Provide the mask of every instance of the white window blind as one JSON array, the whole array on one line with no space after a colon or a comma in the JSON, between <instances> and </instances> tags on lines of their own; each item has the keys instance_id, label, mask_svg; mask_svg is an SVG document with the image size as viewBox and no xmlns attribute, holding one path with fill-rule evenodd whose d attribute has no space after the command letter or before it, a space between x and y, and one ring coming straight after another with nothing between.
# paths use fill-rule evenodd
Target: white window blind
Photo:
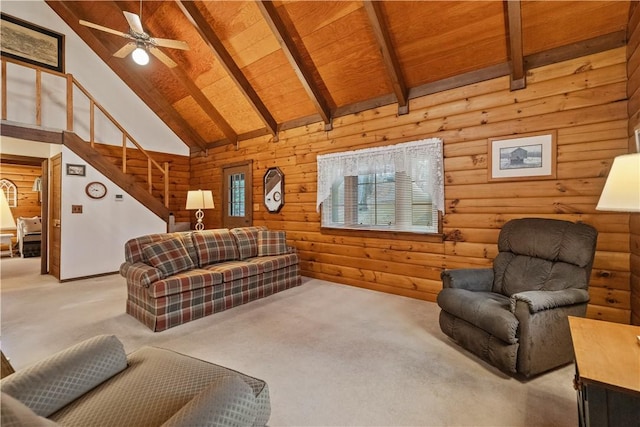
<instances>
[{"instance_id":1,"label":"white window blind","mask_svg":"<svg viewBox=\"0 0 640 427\"><path fill-rule=\"evenodd\" d=\"M322 226L326 227L400 231L434 233L438 232L438 211L444 212L443 167L442 141L437 138L423 140L389 146L323 155L317 157L318 180L317 187L317 210L322 206Z\"/></svg>"}]
</instances>

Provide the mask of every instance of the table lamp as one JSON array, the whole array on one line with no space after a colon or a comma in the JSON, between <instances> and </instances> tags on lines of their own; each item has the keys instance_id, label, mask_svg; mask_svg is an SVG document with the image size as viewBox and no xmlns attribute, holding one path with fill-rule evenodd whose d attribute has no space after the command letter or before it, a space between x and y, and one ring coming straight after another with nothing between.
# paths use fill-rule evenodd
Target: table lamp
<instances>
[{"instance_id":1,"label":"table lamp","mask_svg":"<svg viewBox=\"0 0 640 427\"><path fill-rule=\"evenodd\" d=\"M634 153L615 157L604 187L597 205L596 210L623 212L640 212L640 153Z\"/></svg>"},{"instance_id":2,"label":"table lamp","mask_svg":"<svg viewBox=\"0 0 640 427\"><path fill-rule=\"evenodd\" d=\"M13 217L7 200L4 191L0 191L0 229L5 230L12 230L16 229L16 224Z\"/></svg>"},{"instance_id":3,"label":"table lamp","mask_svg":"<svg viewBox=\"0 0 640 427\"><path fill-rule=\"evenodd\" d=\"M187 195L186 208L188 210L198 209L195 215L197 220L195 229L199 231L204 230L203 220L204 216L202 209L214 209L214 204L211 190L190 190Z\"/></svg>"}]
</instances>

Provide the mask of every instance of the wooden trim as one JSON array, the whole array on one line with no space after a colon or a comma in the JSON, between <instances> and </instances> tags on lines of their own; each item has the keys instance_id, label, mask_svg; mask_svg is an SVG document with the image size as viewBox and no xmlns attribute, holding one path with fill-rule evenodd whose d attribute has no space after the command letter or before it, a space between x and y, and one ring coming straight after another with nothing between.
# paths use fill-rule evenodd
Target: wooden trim
<instances>
[{"instance_id":1,"label":"wooden trim","mask_svg":"<svg viewBox=\"0 0 640 427\"><path fill-rule=\"evenodd\" d=\"M49 159L41 159L42 187L41 220L42 224L41 237L41 274L47 274L49 270L48 266L49 266L48 262L49 244L48 240L49 234Z\"/></svg>"},{"instance_id":2,"label":"wooden trim","mask_svg":"<svg viewBox=\"0 0 640 427\"><path fill-rule=\"evenodd\" d=\"M36 102L35 109L36 109L35 114L35 121L37 126L42 126L42 74L40 70L36 68L35 73L35 104Z\"/></svg>"},{"instance_id":3,"label":"wooden trim","mask_svg":"<svg viewBox=\"0 0 640 427\"><path fill-rule=\"evenodd\" d=\"M408 90L389 34L386 28L388 27L383 9L382 2L369 0L365 0L363 4L371 25L374 34L383 58L386 71L392 83L393 88L399 107L399 115L409 113L408 104L409 100L408 95Z\"/></svg>"},{"instance_id":4,"label":"wooden trim","mask_svg":"<svg viewBox=\"0 0 640 427\"><path fill-rule=\"evenodd\" d=\"M259 0L257 4L268 25L278 41L284 53L299 79L301 83L322 119L327 126L331 127L331 112L326 100L322 94L319 87L315 82L312 74L304 64L302 57L288 31L295 31L294 25L286 26L279 14L276 8L271 1Z\"/></svg>"},{"instance_id":5,"label":"wooden trim","mask_svg":"<svg viewBox=\"0 0 640 427\"><path fill-rule=\"evenodd\" d=\"M508 63L501 63L495 65L486 67L481 69L465 73L459 75L429 83L410 89L409 94L409 99L412 99L464 86L469 85L496 78L505 76L510 74L510 68Z\"/></svg>"},{"instance_id":6,"label":"wooden trim","mask_svg":"<svg viewBox=\"0 0 640 427\"><path fill-rule=\"evenodd\" d=\"M192 24L203 40L209 47L221 64L249 102L272 135L277 136L277 123L238 66L235 62L209 24L207 19L201 12L195 2L178 0L176 2L183 13Z\"/></svg>"},{"instance_id":7,"label":"wooden trim","mask_svg":"<svg viewBox=\"0 0 640 427\"><path fill-rule=\"evenodd\" d=\"M397 240L426 242L433 243L443 243L445 235L441 233L416 233L408 232L386 231L364 230L357 230L346 228L339 228L321 227L320 230L322 234L333 235L340 235L352 237L359 237Z\"/></svg>"},{"instance_id":8,"label":"wooden trim","mask_svg":"<svg viewBox=\"0 0 640 427\"><path fill-rule=\"evenodd\" d=\"M0 135L4 136L33 141L57 144L62 144L62 132L58 131L48 130L30 126L4 121L1 122L0 129Z\"/></svg>"},{"instance_id":9,"label":"wooden trim","mask_svg":"<svg viewBox=\"0 0 640 427\"><path fill-rule=\"evenodd\" d=\"M2 99L1 104L1 120L7 120L7 70L6 61L2 59L1 64L1 95Z\"/></svg>"},{"instance_id":10,"label":"wooden trim","mask_svg":"<svg viewBox=\"0 0 640 427\"><path fill-rule=\"evenodd\" d=\"M528 55L524 57L525 70L527 70L592 54L625 46L627 41L625 29L620 31L614 32L587 40L533 54Z\"/></svg>"},{"instance_id":11,"label":"wooden trim","mask_svg":"<svg viewBox=\"0 0 640 427\"><path fill-rule=\"evenodd\" d=\"M523 89L526 85L526 79L524 70L524 66L522 34L522 27L521 4L520 0L511 0L506 2L508 27L508 45L511 61L511 79L510 84L511 90Z\"/></svg>"},{"instance_id":12,"label":"wooden trim","mask_svg":"<svg viewBox=\"0 0 640 427\"><path fill-rule=\"evenodd\" d=\"M46 158L32 157L19 155L15 155L3 153L0 153L0 163L12 164L16 165L35 166L41 166L43 161L47 160Z\"/></svg>"}]
</instances>

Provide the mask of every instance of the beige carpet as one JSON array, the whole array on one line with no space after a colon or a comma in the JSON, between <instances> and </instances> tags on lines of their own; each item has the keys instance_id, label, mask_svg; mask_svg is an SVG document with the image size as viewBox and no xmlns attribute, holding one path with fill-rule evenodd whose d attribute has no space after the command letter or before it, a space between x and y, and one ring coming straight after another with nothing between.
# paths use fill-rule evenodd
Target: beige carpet
<instances>
[{"instance_id":1,"label":"beige carpet","mask_svg":"<svg viewBox=\"0 0 640 427\"><path fill-rule=\"evenodd\" d=\"M243 306L158 333L153 333L124 312L126 293L124 279L118 275L58 284L51 276L39 276L39 259L2 258L0 262L1 292L1 347L17 369L95 334L114 334L122 340L128 352L144 345L162 346L229 367L266 380L270 386L272 409L270 426L577 426L576 394L572 387L573 367L567 366L523 383L504 375L459 348L439 331L437 304L306 278L301 286Z\"/></svg>"}]
</instances>

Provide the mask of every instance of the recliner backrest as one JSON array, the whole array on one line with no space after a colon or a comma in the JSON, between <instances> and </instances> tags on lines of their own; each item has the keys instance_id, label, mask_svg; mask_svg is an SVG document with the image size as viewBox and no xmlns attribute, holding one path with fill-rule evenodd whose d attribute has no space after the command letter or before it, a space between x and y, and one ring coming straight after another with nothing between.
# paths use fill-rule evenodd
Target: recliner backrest
<instances>
[{"instance_id":1,"label":"recliner backrest","mask_svg":"<svg viewBox=\"0 0 640 427\"><path fill-rule=\"evenodd\" d=\"M558 290L570 288L587 289L595 252L597 230L590 225L560 220L537 218L525 218L508 221L503 227L499 235L498 246L499 253L493 263L494 275L493 291L509 296L519 292L534 290Z\"/></svg>"}]
</instances>

